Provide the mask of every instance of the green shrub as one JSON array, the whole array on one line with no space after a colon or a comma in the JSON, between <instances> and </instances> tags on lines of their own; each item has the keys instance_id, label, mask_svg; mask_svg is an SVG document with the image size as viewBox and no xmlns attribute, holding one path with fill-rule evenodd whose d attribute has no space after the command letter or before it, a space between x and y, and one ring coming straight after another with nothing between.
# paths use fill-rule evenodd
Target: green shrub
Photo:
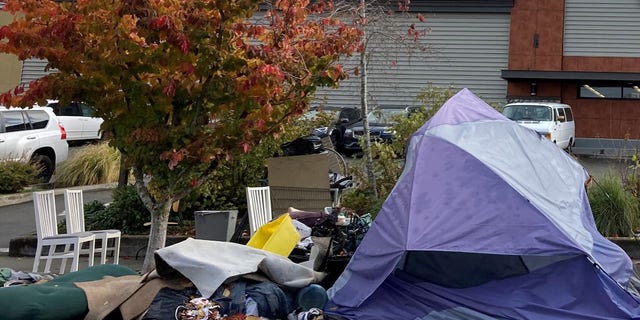
<instances>
[{"instance_id":1,"label":"green shrub","mask_svg":"<svg viewBox=\"0 0 640 320\"><path fill-rule=\"evenodd\" d=\"M57 187L63 187L78 186L100 184L117 182L119 173L120 161L120 155L119 151L109 146L107 142L102 142L97 144L88 145L82 148L79 152L60 164L56 170L56 179L55 183Z\"/></svg>"},{"instance_id":2,"label":"green shrub","mask_svg":"<svg viewBox=\"0 0 640 320\"><path fill-rule=\"evenodd\" d=\"M625 159L623 160L626 166L623 170L622 168L620 175L625 189L632 193L636 197L640 198L640 158L636 152L631 159Z\"/></svg>"},{"instance_id":3,"label":"green shrub","mask_svg":"<svg viewBox=\"0 0 640 320\"><path fill-rule=\"evenodd\" d=\"M375 218L383 203L397 182L404 168L404 162L405 148L412 134L416 132L426 121L432 117L447 100L455 94L452 86L445 89L429 85L420 92L417 98L421 106L410 113L408 117L398 118L393 127L394 134L394 141L390 144L372 143L371 150L374 160L374 171L378 200L373 200L369 195L369 186L366 174L364 160L354 160L350 167L350 172L357 184L352 192L345 194L343 201L344 207L359 214L369 213Z\"/></svg>"},{"instance_id":4,"label":"green shrub","mask_svg":"<svg viewBox=\"0 0 640 320\"><path fill-rule=\"evenodd\" d=\"M374 219L380 210L385 199L383 198L379 198L378 201L372 201L368 192L367 189L361 188L351 188L346 191L343 197L342 201L342 205L345 211L355 213L359 215L363 215L367 213L371 214Z\"/></svg>"},{"instance_id":5,"label":"green shrub","mask_svg":"<svg viewBox=\"0 0 640 320\"><path fill-rule=\"evenodd\" d=\"M313 128L328 126L333 118L332 113L321 111L312 119L299 119L288 125L286 131L279 137L266 136L263 141L248 153L238 155L232 160L220 164L195 191L180 201L180 210L185 218L191 219L195 210L220 210L237 209L242 216L246 211L246 194L245 187L250 186L259 186L261 180L266 178L266 160L281 152L280 145L311 133Z\"/></svg>"},{"instance_id":6,"label":"green shrub","mask_svg":"<svg viewBox=\"0 0 640 320\"><path fill-rule=\"evenodd\" d=\"M113 201L107 206L97 201L93 201L84 205L85 212L86 226L87 230L114 229L119 229L125 234L148 234L149 230L143 224L150 221L150 214L139 197L133 186L121 187L113 190Z\"/></svg>"},{"instance_id":7,"label":"green shrub","mask_svg":"<svg viewBox=\"0 0 640 320\"><path fill-rule=\"evenodd\" d=\"M597 180L589 187L588 194L589 201L594 218L599 232L605 236L632 236L634 232L640 225L640 203L637 197L625 189L621 181L617 176L610 172Z\"/></svg>"},{"instance_id":8,"label":"green shrub","mask_svg":"<svg viewBox=\"0 0 640 320\"><path fill-rule=\"evenodd\" d=\"M40 171L38 166L29 162L15 161L0 161L0 193L16 193L22 191L27 186L37 182L38 175Z\"/></svg>"}]
</instances>

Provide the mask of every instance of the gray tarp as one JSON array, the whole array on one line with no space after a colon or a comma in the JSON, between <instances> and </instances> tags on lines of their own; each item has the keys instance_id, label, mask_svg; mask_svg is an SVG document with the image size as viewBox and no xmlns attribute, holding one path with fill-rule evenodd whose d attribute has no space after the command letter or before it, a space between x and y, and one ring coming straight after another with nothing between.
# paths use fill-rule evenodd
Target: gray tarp
<instances>
[{"instance_id":1,"label":"gray tarp","mask_svg":"<svg viewBox=\"0 0 640 320\"><path fill-rule=\"evenodd\" d=\"M309 268L293 262L287 258L270 252L239 244L226 242L203 240L189 238L184 241L156 251L156 265L165 264L179 272L193 283L204 297L210 297L219 286L227 280L242 276L248 276L260 272L273 282L291 288L301 288L320 281L325 275Z\"/></svg>"}]
</instances>

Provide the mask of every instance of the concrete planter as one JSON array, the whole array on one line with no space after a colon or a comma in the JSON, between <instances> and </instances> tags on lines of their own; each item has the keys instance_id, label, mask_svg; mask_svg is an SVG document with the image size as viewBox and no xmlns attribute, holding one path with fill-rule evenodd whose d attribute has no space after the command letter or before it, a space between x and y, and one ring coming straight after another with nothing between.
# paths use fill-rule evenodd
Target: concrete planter
<instances>
[{"instance_id":1,"label":"concrete planter","mask_svg":"<svg viewBox=\"0 0 640 320\"><path fill-rule=\"evenodd\" d=\"M608 239L616 244L622 248L630 257L630 258L635 260L640 259L640 238L626 237L609 237Z\"/></svg>"},{"instance_id":2,"label":"concrete planter","mask_svg":"<svg viewBox=\"0 0 640 320\"><path fill-rule=\"evenodd\" d=\"M148 235L122 235L121 239L120 254L121 257L133 257L144 258L148 241ZM37 240L35 236L24 236L11 239L9 247L9 256L17 257L22 256L35 256L35 253L37 245ZM180 242L188 238L185 236L167 236L166 245L167 246Z\"/></svg>"}]
</instances>

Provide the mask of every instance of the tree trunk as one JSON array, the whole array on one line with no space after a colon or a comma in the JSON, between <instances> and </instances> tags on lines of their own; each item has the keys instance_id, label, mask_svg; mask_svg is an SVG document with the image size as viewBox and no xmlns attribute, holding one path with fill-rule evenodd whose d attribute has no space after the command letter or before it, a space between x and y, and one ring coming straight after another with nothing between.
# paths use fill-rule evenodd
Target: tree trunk
<instances>
[{"instance_id":1,"label":"tree trunk","mask_svg":"<svg viewBox=\"0 0 640 320\"><path fill-rule=\"evenodd\" d=\"M118 188L124 187L128 184L129 170L129 169L126 165L126 158L125 154L121 151L120 152L120 164L119 171L118 184Z\"/></svg>"},{"instance_id":2,"label":"tree trunk","mask_svg":"<svg viewBox=\"0 0 640 320\"><path fill-rule=\"evenodd\" d=\"M142 269L143 274L152 271L155 267L155 263L154 254L156 250L165 247L167 235L168 223L171 206L173 202L173 197L165 202L162 206L151 212L151 222L149 238Z\"/></svg>"},{"instance_id":3,"label":"tree trunk","mask_svg":"<svg viewBox=\"0 0 640 320\"><path fill-rule=\"evenodd\" d=\"M363 41L365 41L362 51L360 53L360 71L361 89L360 93L361 105L361 110L363 117L363 123L364 139L362 148L365 159L365 169L367 176L370 196L372 201L377 201L378 197L374 167L371 146L369 123L367 117L368 111L368 74L367 70L368 66L367 55L367 41L366 22L363 25ZM365 0L361 0L361 8L360 17L362 21L366 21L366 5Z\"/></svg>"},{"instance_id":4,"label":"tree trunk","mask_svg":"<svg viewBox=\"0 0 640 320\"><path fill-rule=\"evenodd\" d=\"M177 198L169 196L161 202L156 201L150 194L145 181L145 176L141 167L137 166L133 166L133 171L135 179L135 188L141 200L150 213L151 217L151 221L149 237L142 269L142 273L146 273L152 271L155 267L155 262L154 255L155 251L165 246L167 234L169 216L172 204Z\"/></svg>"}]
</instances>

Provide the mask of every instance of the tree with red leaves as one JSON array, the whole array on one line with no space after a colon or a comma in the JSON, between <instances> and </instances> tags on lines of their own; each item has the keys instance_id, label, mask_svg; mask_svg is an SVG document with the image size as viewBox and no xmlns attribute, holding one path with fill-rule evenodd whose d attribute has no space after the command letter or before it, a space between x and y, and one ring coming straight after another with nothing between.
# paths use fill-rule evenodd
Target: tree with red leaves
<instances>
[{"instance_id":1,"label":"tree with red leaves","mask_svg":"<svg viewBox=\"0 0 640 320\"><path fill-rule=\"evenodd\" d=\"M83 101L95 107L97 116L104 118L102 130L108 133L111 144L122 152L133 172L136 190L151 213L151 229L143 270L148 271L154 267L154 251L164 246L171 204L187 195L221 162L233 161L234 155L249 151L265 137L281 133L292 120L306 110L316 86L335 86L346 75L336 63L339 57L354 53L361 35L360 31L326 14L334 9L329 1L277 0L259 11L260 0L225 1L215 0L131 0L115 1L93 0L62 1L40 0L7 0L3 10L14 13L14 22L0 29L0 52L16 54L21 60L29 58L47 59L49 68L58 71L30 83L28 91L18 87L0 96L0 103L13 106L28 106L54 97L62 102Z\"/></svg>"}]
</instances>

